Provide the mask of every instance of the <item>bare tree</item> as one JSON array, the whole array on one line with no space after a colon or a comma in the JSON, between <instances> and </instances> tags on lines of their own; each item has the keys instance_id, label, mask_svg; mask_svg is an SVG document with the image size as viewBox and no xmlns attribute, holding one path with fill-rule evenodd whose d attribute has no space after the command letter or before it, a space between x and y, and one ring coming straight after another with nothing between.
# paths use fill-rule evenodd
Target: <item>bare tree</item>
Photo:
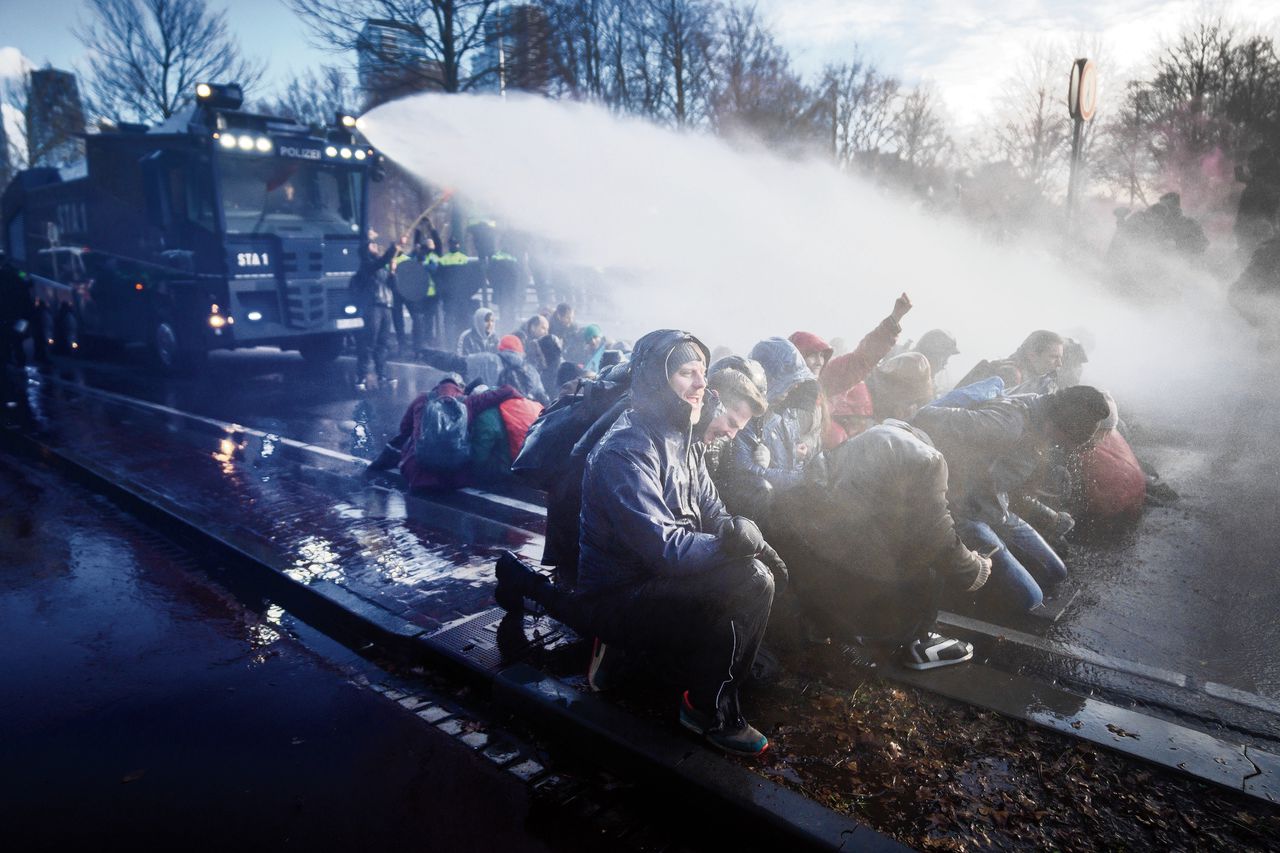
<instances>
[{"instance_id":1,"label":"bare tree","mask_svg":"<svg viewBox=\"0 0 1280 853\"><path fill-rule=\"evenodd\" d=\"M938 165L950 153L952 142L936 89L926 83L902 98L893 120L893 142L902 161L918 169L927 169Z\"/></svg>"},{"instance_id":2,"label":"bare tree","mask_svg":"<svg viewBox=\"0 0 1280 853\"><path fill-rule=\"evenodd\" d=\"M681 127L699 122L706 116L710 102L712 61L716 40L713 4L708 0L647 0L642 25L656 47L660 116Z\"/></svg>"},{"instance_id":3,"label":"bare tree","mask_svg":"<svg viewBox=\"0 0 1280 853\"><path fill-rule=\"evenodd\" d=\"M1000 115L995 132L999 150L1022 177L1044 191L1067 164L1071 135L1071 122L1067 111L1065 82L1071 59L1066 52L1047 42L1042 42L1031 48L1018 64L1013 75L1005 84Z\"/></svg>"},{"instance_id":4,"label":"bare tree","mask_svg":"<svg viewBox=\"0 0 1280 853\"><path fill-rule=\"evenodd\" d=\"M357 108L357 98L349 76L339 65L323 65L320 69L293 76L283 87L276 98L263 104L264 112L293 119L311 127L322 127L334 121L338 112L349 112Z\"/></svg>"},{"instance_id":5,"label":"bare tree","mask_svg":"<svg viewBox=\"0 0 1280 853\"><path fill-rule=\"evenodd\" d=\"M893 139L900 85L897 79L885 75L873 64L855 51L854 58L840 65L830 65L823 71L822 86L824 97L830 99L833 122L834 154L837 162L846 167L856 162L861 156L880 151Z\"/></svg>"},{"instance_id":6,"label":"bare tree","mask_svg":"<svg viewBox=\"0 0 1280 853\"><path fill-rule=\"evenodd\" d=\"M576 98L606 101L612 69L609 60L610 33L617 30L623 17L621 0L543 0L542 5L547 13L553 38L551 57L554 74L560 85L560 92Z\"/></svg>"},{"instance_id":7,"label":"bare tree","mask_svg":"<svg viewBox=\"0 0 1280 853\"><path fill-rule=\"evenodd\" d=\"M1145 206L1151 202L1148 192L1151 181L1157 173L1157 164L1152 152L1150 130L1152 110L1149 93L1142 81L1131 81L1125 88L1119 104L1102 124L1099 131L1094 155L1091 159L1093 173L1114 191L1126 196L1130 206L1140 205Z\"/></svg>"},{"instance_id":8,"label":"bare tree","mask_svg":"<svg viewBox=\"0 0 1280 853\"><path fill-rule=\"evenodd\" d=\"M493 62L470 63L485 47L486 28L497 0L285 0L307 25L317 43L338 53L353 51L383 51L386 55L374 57L386 62L404 61L408 55L401 55L402 45L372 46L362 42L361 33L367 23L381 21L398 25L421 41L421 61L405 62L403 70L408 79L416 75L419 89L435 88L452 93L470 90L497 70Z\"/></svg>"},{"instance_id":9,"label":"bare tree","mask_svg":"<svg viewBox=\"0 0 1280 853\"><path fill-rule=\"evenodd\" d=\"M789 56L760 20L755 6L735 5L724 7L720 41L713 63L714 81L711 97L711 125L720 134L748 133L771 145L804 143L817 137L820 129L830 123L822 120L822 110L797 74L791 69Z\"/></svg>"},{"instance_id":10,"label":"bare tree","mask_svg":"<svg viewBox=\"0 0 1280 853\"><path fill-rule=\"evenodd\" d=\"M88 0L92 21L75 27L75 35L89 49L89 97L94 110L99 114L120 119L154 122L166 119L191 99L196 82L237 82L247 90L261 79L263 67L242 58L237 43L228 30L226 11L212 12L204 0Z\"/></svg>"}]
</instances>

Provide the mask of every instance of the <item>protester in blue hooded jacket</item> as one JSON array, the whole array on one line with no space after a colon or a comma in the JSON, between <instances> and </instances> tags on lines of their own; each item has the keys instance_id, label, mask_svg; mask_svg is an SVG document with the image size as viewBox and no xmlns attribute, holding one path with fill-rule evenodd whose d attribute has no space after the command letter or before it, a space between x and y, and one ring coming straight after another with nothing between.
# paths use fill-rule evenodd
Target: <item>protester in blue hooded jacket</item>
<instances>
[{"instance_id":1,"label":"protester in blue hooded jacket","mask_svg":"<svg viewBox=\"0 0 1280 853\"><path fill-rule=\"evenodd\" d=\"M764 632L775 592L775 573L786 571L753 522L727 514L706 471L696 425L703 413L709 352L701 342L684 332L662 329L644 336L636 345L631 366L630 406L614 423L589 456L583 481L580 545L575 617L598 637L592 675L610 647L638 653L686 686L680 710L680 723L725 751L755 755L767 748L768 739L743 719L739 705L739 689L747 678ZM538 581L530 572L517 578L518 564L510 560L498 564L500 601L523 592L538 600L531 587Z\"/></svg>"},{"instance_id":2,"label":"protester in blue hooded jacket","mask_svg":"<svg viewBox=\"0 0 1280 853\"><path fill-rule=\"evenodd\" d=\"M774 576L758 558L767 548L754 522L727 514L707 473L694 429L702 414L709 351L700 341L683 332L664 330L647 335L637 345L632 364L631 409L621 416L590 456L584 477L579 592L591 604L602 640L659 657L688 684L680 711L681 724L706 736L712 744L727 750L757 755L767 747L768 739L743 719L737 698L764 633L774 594Z\"/></svg>"}]
</instances>

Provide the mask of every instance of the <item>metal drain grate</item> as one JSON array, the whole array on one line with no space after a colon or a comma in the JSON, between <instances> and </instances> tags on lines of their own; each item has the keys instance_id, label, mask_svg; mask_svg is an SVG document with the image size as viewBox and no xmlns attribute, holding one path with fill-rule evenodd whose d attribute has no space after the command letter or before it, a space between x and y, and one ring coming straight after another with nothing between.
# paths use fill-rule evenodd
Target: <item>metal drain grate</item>
<instances>
[{"instance_id":1,"label":"metal drain grate","mask_svg":"<svg viewBox=\"0 0 1280 853\"><path fill-rule=\"evenodd\" d=\"M563 629L551 620L526 614L521 622L508 621L504 623L505 611L500 607L493 607L454 625L443 628L426 639L431 643L443 647L476 667L494 671L529 656L534 650L554 644L565 635Z\"/></svg>"}]
</instances>

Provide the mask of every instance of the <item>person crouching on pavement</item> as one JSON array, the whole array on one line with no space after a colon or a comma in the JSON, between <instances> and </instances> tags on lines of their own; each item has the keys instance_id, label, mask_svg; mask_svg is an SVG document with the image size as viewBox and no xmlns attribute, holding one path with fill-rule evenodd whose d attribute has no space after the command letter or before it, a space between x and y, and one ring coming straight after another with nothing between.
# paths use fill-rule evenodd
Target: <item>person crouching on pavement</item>
<instances>
[{"instance_id":1,"label":"person crouching on pavement","mask_svg":"<svg viewBox=\"0 0 1280 853\"><path fill-rule=\"evenodd\" d=\"M985 598L994 598L998 606L1034 614L1044 606L1044 589L1065 581L1068 573L1065 563L1039 532L1021 516L1040 517L1042 526L1062 536L1075 525L1070 515L1044 506L1031 493L1031 486L1042 470L1052 447L1069 456L1087 447L1111 410L1101 392L1090 386L1075 386L1049 394L1000 397L968 405L938 401L917 411L911 424L925 431L945 457L950 468L949 500L961 538L971 547L993 554L994 568Z\"/></svg>"},{"instance_id":2,"label":"person crouching on pavement","mask_svg":"<svg viewBox=\"0 0 1280 853\"><path fill-rule=\"evenodd\" d=\"M748 677L767 624L775 590L775 577L762 559L783 568L752 521L727 514L706 471L695 429L703 408L709 350L685 331L659 330L638 340L632 359L631 405L588 456L583 486L578 583L572 596L588 631L598 636L589 681L614 647L639 656L686 687L679 711L679 723L728 753L755 755L767 749L768 739L742 717L738 692ZM532 590L511 573L519 566L499 564L499 602Z\"/></svg>"},{"instance_id":3,"label":"person crouching on pavement","mask_svg":"<svg viewBox=\"0 0 1280 853\"><path fill-rule=\"evenodd\" d=\"M821 634L890 651L902 666L922 670L960 663L973 657L971 645L933 632L944 590L972 592L982 587L991 573L991 560L963 545L947 503L948 469L946 461L923 432L902 421L929 398L932 389L928 363L919 353L906 353L883 362L868 380L876 425L822 454L807 469L804 484L778 496L772 532L795 577L792 587L802 608L799 616L815 626Z\"/></svg>"}]
</instances>

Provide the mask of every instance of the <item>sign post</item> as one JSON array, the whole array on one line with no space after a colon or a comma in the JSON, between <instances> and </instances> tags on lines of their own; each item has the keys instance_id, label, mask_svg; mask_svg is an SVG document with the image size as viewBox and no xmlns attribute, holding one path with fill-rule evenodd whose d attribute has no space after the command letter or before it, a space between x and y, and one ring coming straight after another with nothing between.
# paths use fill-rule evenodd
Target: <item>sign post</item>
<instances>
[{"instance_id":1,"label":"sign post","mask_svg":"<svg viewBox=\"0 0 1280 853\"><path fill-rule=\"evenodd\" d=\"M1067 196L1067 219L1069 224L1073 216L1078 187L1078 172L1081 150L1081 140L1084 124L1094 116L1097 104L1097 77L1095 64L1087 58L1079 58L1073 64L1070 76L1067 102L1070 116L1073 120L1072 146Z\"/></svg>"}]
</instances>

